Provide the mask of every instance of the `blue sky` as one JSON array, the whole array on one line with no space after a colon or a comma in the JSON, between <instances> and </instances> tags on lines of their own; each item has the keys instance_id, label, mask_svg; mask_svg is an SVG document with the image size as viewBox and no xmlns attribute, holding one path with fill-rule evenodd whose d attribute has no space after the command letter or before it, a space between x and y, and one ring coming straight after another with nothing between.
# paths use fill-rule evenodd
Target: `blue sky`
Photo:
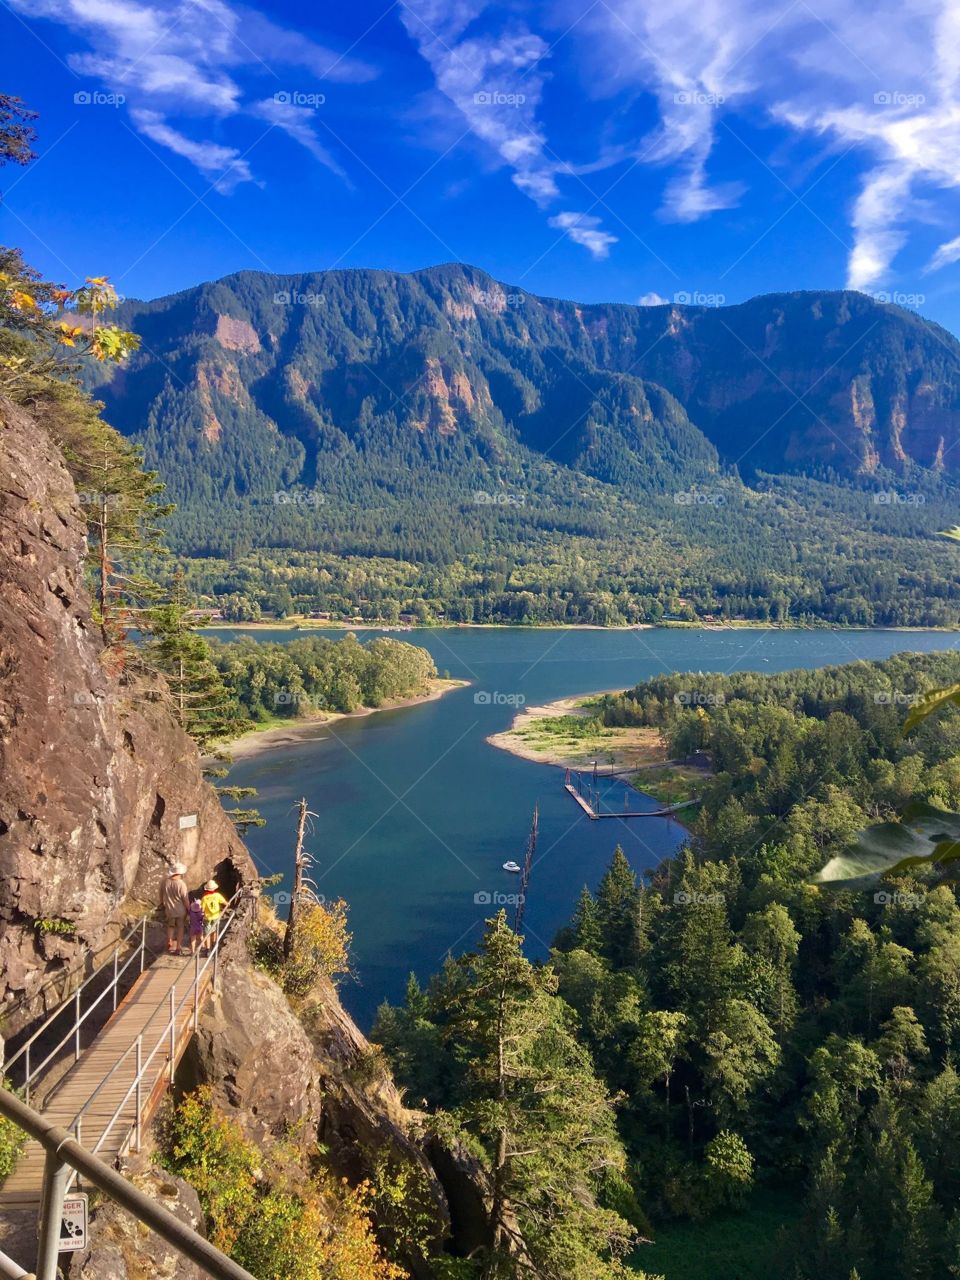
<instances>
[{"instance_id":1,"label":"blue sky","mask_svg":"<svg viewBox=\"0 0 960 1280\"><path fill-rule=\"evenodd\" d=\"M248 267L287 272L363 265L405 270L460 258L530 292L594 300L724 299L730 303L766 291L850 286L901 301L960 332L960 8L951 2L819 0L555 0L501 4L472 0L401 0L397 3L305 4L287 0L259 8L223 0L0 0L5 89L40 111L38 161L0 174L2 235L45 273L70 285L86 274L109 274L123 295L151 297Z\"/></svg>"}]
</instances>

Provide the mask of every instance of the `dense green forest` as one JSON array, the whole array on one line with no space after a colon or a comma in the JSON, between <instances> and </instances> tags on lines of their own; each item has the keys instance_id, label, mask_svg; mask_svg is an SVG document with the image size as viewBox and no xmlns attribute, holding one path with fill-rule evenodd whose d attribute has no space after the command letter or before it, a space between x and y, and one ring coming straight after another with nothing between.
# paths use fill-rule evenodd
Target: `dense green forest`
<instances>
[{"instance_id":1,"label":"dense green forest","mask_svg":"<svg viewBox=\"0 0 960 1280\"><path fill-rule=\"evenodd\" d=\"M681 854L638 879L619 849L595 894L586 887L540 978L616 1108L618 1137L626 1160L593 1177L592 1194L654 1240L674 1223L699 1221L707 1243L714 1224L740 1220L745 1275L752 1256L775 1251L778 1275L793 1280L930 1280L960 1274L960 909L955 881L934 867L851 891L812 884L811 876L866 825L921 797L946 808L960 805L960 711L951 706L904 738L902 721L923 692L960 679L960 656L908 654L877 662L773 675L678 675L654 679L605 704L609 723L640 722L659 726L675 755L697 747L709 752L714 767L690 841ZM476 1092L470 1053L451 1032L451 1009L463 1019L460 969L470 958L449 965L423 989L412 980L405 1008L382 1008L376 1030L400 1079L432 1107L455 1116ZM670 1255L653 1244L639 1247L638 1265L670 1274ZM772 1216L761 1197L779 1194L792 1211Z\"/></svg>"},{"instance_id":2,"label":"dense green forest","mask_svg":"<svg viewBox=\"0 0 960 1280\"><path fill-rule=\"evenodd\" d=\"M254 722L266 716L302 717L314 711L353 712L362 707L378 708L386 702L425 693L438 672L426 649L388 638L376 638L362 645L353 634L336 641L313 636L284 643L268 643L245 638L231 643L211 642L210 655L228 690Z\"/></svg>"},{"instance_id":3,"label":"dense green forest","mask_svg":"<svg viewBox=\"0 0 960 1280\"><path fill-rule=\"evenodd\" d=\"M727 308L587 306L521 294L472 267L452 265L408 274L343 270L293 278L247 272L148 303L125 302L119 315L145 339L117 378L96 368L89 377L112 422L141 445L178 507L170 522L172 546L187 567L189 585L232 619L322 612L341 618L617 624L710 616L859 625L954 625L960 617L956 548L932 557L931 535L957 521L956 430L960 400L960 347L952 336L910 312L855 293L776 294Z\"/></svg>"}]
</instances>

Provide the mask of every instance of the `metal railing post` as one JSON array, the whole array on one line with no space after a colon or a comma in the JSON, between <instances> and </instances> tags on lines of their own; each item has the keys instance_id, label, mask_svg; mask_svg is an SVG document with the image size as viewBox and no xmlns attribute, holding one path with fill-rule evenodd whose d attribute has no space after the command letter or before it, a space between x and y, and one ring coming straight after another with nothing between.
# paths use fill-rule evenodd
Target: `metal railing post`
<instances>
[{"instance_id":1,"label":"metal railing post","mask_svg":"<svg viewBox=\"0 0 960 1280\"><path fill-rule=\"evenodd\" d=\"M216 993L217 988L218 970L218 962L220 935L219 928L219 920L216 925L217 931L216 938L214 943L213 960L212 985L213 992Z\"/></svg>"},{"instance_id":2,"label":"metal railing post","mask_svg":"<svg viewBox=\"0 0 960 1280\"><path fill-rule=\"evenodd\" d=\"M136 1112L135 1119L135 1151L139 1154L141 1147L141 1121L142 1099L141 1087L142 1065L142 1033L137 1037L136 1046L136 1082L135 1105Z\"/></svg>"},{"instance_id":3,"label":"metal railing post","mask_svg":"<svg viewBox=\"0 0 960 1280\"><path fill-rule=\"evenodd\" d=\"M114 950L113 973L113 1001L113 1011L116 1012L117 1004L118 970L119 946Z\"/></svg>"},{"instance_id":4,"label":"metal railing post","mask_svg":"<svg viewBox=\"0 0 960 1280\"><path fill-rule=\"evenodd\" d=\"M81 1007L80 990L78 989L75 998L75 1061L79 1061L80 1055L80 1011Z\"/></svg>"},{"instance_id":5,"label":"metal railing post","mask_svg":"<svg viewBox=\"0 0 960 1280\"><path fill-rule=\"evenodd\" d=\"M170 990L170 1027L169 1066L169 1081L171 1086L173 1085L175 1069L176 1043L176 1009L175 998L176 984Z\"/></svg>"},{"instance_id":6,"label":"metal railing post","mask_svg":"<svg viewBox=\"0 0 960 1280\"><path fill-rule=\"evenodd\" d=\"M143 974L145 957L146 941L147 917L144 916L142 920L140 950L140 973Z\"/></svg>"},{"instance_id":7,"label":"metal railing post","mask_svg":"<svg viewBox=\"0 0 960 1280\"><path fill-rule=\"evenodd\" d=\"M194 997L193 1026L195 1033L198 1027L199 1011L199 964L200 954L198 949L194 954L195 963L194 984Z\"/></svg>"},{"instance_id":8,"label":"metal railing post","mask_svg":"<svg viewBox=\"0 0 960 1280\"><path fill-rule=\"evenodd\" d=\"M28 1043L26 1049L25 1060L26 1068L25 1091L25 1101L29 1106L30 1098L31 1071L30 1069L30 1044Z\"/></svg>"},{"instance_id":9,"label":"metal railing post","mask_svg":"<svg viewBox=\"0 0 960 1280\"><path fill-rule=\"evenodd\" d=\"M61 1161L55 1150L47 1149L45 1160L36 1272L37 1280L56 1280L62 1212L70 1166Z\"/></svg>"}]
</instances>

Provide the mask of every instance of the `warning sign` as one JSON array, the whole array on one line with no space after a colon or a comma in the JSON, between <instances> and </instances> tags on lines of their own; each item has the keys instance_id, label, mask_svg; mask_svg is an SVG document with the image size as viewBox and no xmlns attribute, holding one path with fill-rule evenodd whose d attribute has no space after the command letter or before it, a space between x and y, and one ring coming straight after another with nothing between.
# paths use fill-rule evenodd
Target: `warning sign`
<instances>
[{"instance_id":1,"label":"warning sign","mask_svg":"<svg viewBox=\"0 0 960 1280\"><path fill-rule=\"evenodd\" d=\"M88 1196L82 1193L69 1196L65 1198L62 1212L60 1232L59 1251L77 1251L85 1249L87 1244L87 1228Z\"/></svg>"}]
</instances>

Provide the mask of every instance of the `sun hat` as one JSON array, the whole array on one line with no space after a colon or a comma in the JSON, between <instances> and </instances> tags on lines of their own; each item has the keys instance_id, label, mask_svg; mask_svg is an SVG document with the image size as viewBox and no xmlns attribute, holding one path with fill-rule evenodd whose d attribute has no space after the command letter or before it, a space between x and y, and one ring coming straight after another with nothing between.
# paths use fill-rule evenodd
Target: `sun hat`
<instances>
[{"instance_id":1,"label":"sun hat","mask_svg":"<svg viewBox=\"0 0 960 1280\"><path fill-rule=\"evenodd\" d=\"M168 876L171 877L178 875L184 875L186 871L186 866L181 861L172 866L168 872Z\"/></svg>"},{"instance_id":2,"label":"sun hat","mask_svg":"<svg viewBox=\"0 0 960 1280\"><path fill-rule=\"evenodd\" d=\"M205 885L205 889L208 891L216 891L219 887L216 881L211 878Z\"/></svg>"}]
</instances>

